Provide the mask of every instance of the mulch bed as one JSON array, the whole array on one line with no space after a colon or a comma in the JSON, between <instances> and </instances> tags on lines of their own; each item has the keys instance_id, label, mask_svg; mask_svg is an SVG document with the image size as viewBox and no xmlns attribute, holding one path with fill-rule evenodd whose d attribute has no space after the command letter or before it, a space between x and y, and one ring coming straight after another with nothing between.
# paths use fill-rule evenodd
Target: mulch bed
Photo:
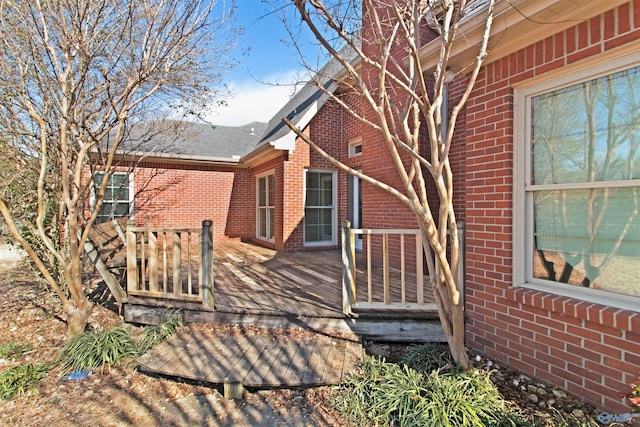
<instances>
[{"instance_id":1,"label":"mulch bed","mask_svg":"<svg viewBox=\"0 0 640 427\"><path fill-rule=\"evenodd\" d=\"M40 426L45 425L213 425L344 425L344 420L327 404L334 390L329 387L301 389L251 390L243 401L225 400L218 389L202 384L143 374L131 363L101 372L95 372L84 382L63 382L61 368L55 368L38 385L36 389L7 401L0 400L0 425ZM33 348L18 360L0 360L0 371L9 366L41 362L54 362L66 340L66 327L59 302L35 281L33 273L25 265L0 263L0 290L3 295L0 305L0 345L7 343L28 344ZM590 418L595 426L599 411L561 390L545 385L474 353L474 364L494 371L493 378L503 395L514 405L544 426L554 425L551 416L555 410L585 421ZM96 297L104 297L91 313L90 326L108 328L122 323L121 318L112 309L98 281L92 281ZM368 352L395 362L400 359L407 344L364 343ZM206 326L228 334L264 334L260 328L211 324ZM269 333L289 336L308 333L302 330L278 330ZM139 329L132 326L134 334Z\"/></svg>"}]
</instances>

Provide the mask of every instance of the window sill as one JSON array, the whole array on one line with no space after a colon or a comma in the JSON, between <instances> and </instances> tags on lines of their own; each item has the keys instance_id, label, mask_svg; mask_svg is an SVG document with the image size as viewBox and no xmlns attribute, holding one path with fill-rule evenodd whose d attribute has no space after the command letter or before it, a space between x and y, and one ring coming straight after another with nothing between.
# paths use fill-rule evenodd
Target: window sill
<instances>
[{"instance_id":1,"label":"window sill","mask_svg":"<svg viewBox=\"0 0 640 427\"><path fill-rule=\"evenodd\" d=\"M336 246L338 242L334 241L323 241L321 242L305 242L304 245L305 248L312 248L323 247Z\"/></svg>"},{"instance_id":2,"label":"window sill","mask_svg":"<svg viewBox=\"0 0 640 427\"><path fill-rule=\"evenodd\" d=\"M547 293L556 298L569 298L573 300L577 303L581 302L595 304L622 310L626 310L636 312L640 312L640 297L618 294L610 292L567 285L547 283L524 283L526 284L517 285L513 288Z\"/></svg>"}]
</instances>

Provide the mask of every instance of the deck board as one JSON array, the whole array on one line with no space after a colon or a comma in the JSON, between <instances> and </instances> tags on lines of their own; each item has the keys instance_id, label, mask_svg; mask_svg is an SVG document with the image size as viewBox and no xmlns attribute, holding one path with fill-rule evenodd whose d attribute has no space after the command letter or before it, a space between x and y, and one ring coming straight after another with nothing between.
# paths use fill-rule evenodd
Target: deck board
<instances>
[{"instance_id":1,"label":"deck board","mask_svg":"<svg viewBox=\"0 0 640 427\"><path fill-rule=\"evenodd\" d=\"M356 338L331 336L308 331L300 332L296 335L272 337L270 330L251 334L222 335L201 325L192 325L181 328L177 334L137 359L142 370L215 384L240 383L248 387L258 387L311 386L337 384L347 375L355 370L362 358L362 348Z\"/></svg>"},{"instance_id":2,"label":"deck board","mask_svg":"<svg viewBox=\"0 0 640 427\"><path fill-rule=\"evenodd\" d=\"M336 250L284 253L250 244L235 242L224 242L216 244L215 253L215 296L216 300L215 309L221 312L255 314L272 314L335 318L343 318L341 281L342 273L340 252ZM357 282L357 302L367 302L367 274L366 267L361 260L356 272ZM380 268L373 268L373 287L372 301L377 302L383 301L382 273ZM391 271L390 276L391 282L390 291L391 301L401 303L400 276L399 271ZM414 274L406 274L406 301L415 303L417 299L416 279ZM425 284L425 302L432 302L431 289Z\"/></svg>"}]
</instances>

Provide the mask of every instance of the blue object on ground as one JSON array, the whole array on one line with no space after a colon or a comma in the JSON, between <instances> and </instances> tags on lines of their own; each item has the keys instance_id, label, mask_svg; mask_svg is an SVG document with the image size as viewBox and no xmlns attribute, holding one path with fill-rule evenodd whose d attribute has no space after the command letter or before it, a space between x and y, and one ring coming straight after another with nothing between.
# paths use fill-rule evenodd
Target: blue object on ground
<instances>
[{"instance_id":1,"label":"blue object on ground","mask_svg":"<svg viewBox=\"0 0 640 427\"><path fill-rule=\"evenodd\" d=\"M82 371L77 371L67 374L63 375L61 378L62 381L82 381L88 379L88 377L92 374L92 370L80 370Z\"/></svg>"}]
</instances>

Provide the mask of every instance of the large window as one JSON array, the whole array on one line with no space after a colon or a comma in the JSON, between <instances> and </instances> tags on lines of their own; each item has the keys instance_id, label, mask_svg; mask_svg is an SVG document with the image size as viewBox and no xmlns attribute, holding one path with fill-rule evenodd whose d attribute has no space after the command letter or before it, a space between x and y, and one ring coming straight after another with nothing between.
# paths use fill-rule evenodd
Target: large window
<instances>
[{"instance_id":1,"label":"large window","mask_svg":"<svg viewBox=\"0 0 640 427\"><path fill-rule=\"evenodd\" d=\"M115 172L109 178L104 196L103 203L100 208L96 221L99 223L107 222L115 218L125 217L133 214L133 191L132 174L123 172ZM96 185L100 186L104 178L104 173L100 172L96 174Z\"/></svg>"},{"instance_id":2,"label":"large window","mask_svg":"<svg viewBox=\"0 0 640 427\"><path fill-rule=\"evenodd\" d=\"M565 294L603 302L600 298L624 299L615 296L640 297L640 128L640 66L619 61L607 62L611 70L576 81L576 75L550 83L525 89L518 93L517 104L525 106L521 119L524 130L519 149L520 164L516 163L516 216L523 217L523 222L517 223L516 264L524 258L525 264L519 278L528 284L538 284Z\"/></svg>"},{"instance_id":3,"label":"large window","mask_svg":"<svg viewBox=\"0 0 640 427\"><path fill-rule=\"evenodd\" d=\"M274 183L274 173L257 178L257 237L265 240L272 241L274 233L275 200Z\"/></svg>"},{"instance_id":4,"label":"large window","mask_svg":"<svg viewBox=\"0 0 640 427\"><path fill-rule=\"evenodd\" d=\"M306 179L305 215L304 224L305 244L310 245L335 244L337 240L336 212L335 173L322 171L307 171Z\"/></svg>"}]
</instances>

